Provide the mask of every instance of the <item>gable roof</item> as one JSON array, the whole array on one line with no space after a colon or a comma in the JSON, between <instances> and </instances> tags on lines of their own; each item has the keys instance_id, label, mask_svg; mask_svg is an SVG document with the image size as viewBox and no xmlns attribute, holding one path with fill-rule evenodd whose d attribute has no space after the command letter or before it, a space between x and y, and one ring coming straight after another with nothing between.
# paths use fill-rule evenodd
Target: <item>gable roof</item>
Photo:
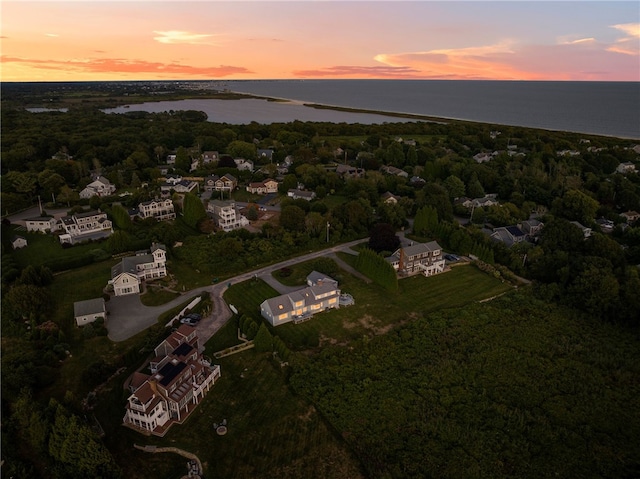
<instances>
[{"instance_id":1,"label":"gable roof","mask_svg":"<svg viewBox=\"0 0 640 479\"><path fill-rule=\"evenodd\" d=\"M74 302L74 317L84 316L92 314L101 313L105 313L105 302L103 298L96 298L82 301Z\"/></svg>"}]
</instances>

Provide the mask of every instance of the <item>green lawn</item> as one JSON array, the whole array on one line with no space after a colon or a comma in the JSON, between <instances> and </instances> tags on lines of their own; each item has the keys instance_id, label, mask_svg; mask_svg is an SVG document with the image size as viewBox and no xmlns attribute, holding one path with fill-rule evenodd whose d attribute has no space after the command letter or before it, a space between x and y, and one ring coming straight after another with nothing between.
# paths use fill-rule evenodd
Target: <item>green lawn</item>
<instances>
[{"instance_id":1,"label":"green lawn","mask_svg":"<svg viewBox=\"0 0 640 479\"><path fill-rule=\"evenodd\" d=\"M378 286L366 283L345 272L336 275L342 291L351 294L355 300L355 305L321 313L309 321L299 324L288 323L271 330L296 351L329 343L344 343L358 338L365 334L383 334L398 325L422 316L429 312L459 306L494 296L509 291L511 287L469 265L457 267L446 273L430 277L420 275L400 280L398 293L390 293ZM265 299L279 295L276 291L261 281L250 280L232 286L224 297L242 313L250 315L256 319L260 318L259 306ZM293 266L291 278L299 278L301 286L310 268L309 263Z\"/></svg>"},{"instance_id":2,"label":"green lawn","mask_svg":"<svg viewBox=\"0 0 640 479\"><path fill-rule=\"evenodd\" d=\"M13 257L18 265L23 268L30 264L35 266L44 265L53 261L81 256L93 250L102 249L105 242L82 244L67 248L63 248L57 238L51 235L22 231L17 231L12 227L13 234L17 234L26 238L29 246L11 252Z\"/></svg>"},{"instance_id":3,"label":"green lawn","mask_svg":"<svg viewBox=\"0 0 640 479\"><path fill-rule=\"evenodd\" d=\"M73 303L79 301L95 298L102 297L103 291L111 277L111 268L116 261L110 260L92 264L78 269L54 275L51 292L55 305L51 319L66 330L74 327Z\"/></svg>"}]
</instances>

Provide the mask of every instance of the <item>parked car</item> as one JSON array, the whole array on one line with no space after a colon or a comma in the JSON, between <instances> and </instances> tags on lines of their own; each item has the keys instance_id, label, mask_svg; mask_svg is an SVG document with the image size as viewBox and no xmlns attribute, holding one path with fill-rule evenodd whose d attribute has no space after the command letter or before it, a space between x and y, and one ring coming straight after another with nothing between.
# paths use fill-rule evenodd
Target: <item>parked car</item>
<instances>
[{"instance_id":1,"label":"parked car","mask_svg":"<svg viewBox=\"0 0 640 479\"><path fill-rule=\"evenodd\" d=\"M201 320L202 318L202 316L200 314L196 313L191 313L187 315L186 316L186 317L191 318L197 321Z\"/></svg>"},{"instance_id":2,"label":"parked car","mask_svg":"<svg viewBox=\"0 0 640 479\"><path fill-rule=\"evenodd\" d=\"M184 317L179 321L183 324L194 326L198 324L198 320L196 320L193 318L188 317Z\"/></svg>"},{"instance_id":3,"label":"parked car","mask_svg":"<svg viewBox=\"0 0 640 479\"><path fill-rule=\"evenodd\" d=\"M458 261L459 259L459 257L455 255L451 254L445 254L444 257L446 260L451 261Z\"/></svg>"}]
</instances>

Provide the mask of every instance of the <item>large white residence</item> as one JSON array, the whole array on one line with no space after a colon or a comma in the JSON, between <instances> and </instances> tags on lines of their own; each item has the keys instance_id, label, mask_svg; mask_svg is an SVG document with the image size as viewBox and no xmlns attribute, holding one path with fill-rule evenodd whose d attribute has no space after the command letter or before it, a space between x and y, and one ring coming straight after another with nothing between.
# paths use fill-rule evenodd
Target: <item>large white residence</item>
<instances>
[{"instance_id":1,"label":"large white residence","mask_svg":"<svg viewBox=\"0 0 640 479\"><path fill-rule=\"evenodd\" d=\"M166 247L158 243L152 243L150 251L141 251L132 256L122 258L121 262L117 264L112 268L111 279L109 283L113 288L115 296L120 296L140 293L140 288L142 281L147 281L164 277L167 275L166 264Z\"/></svg>"},{"instance_id":2,"label":"large white residence","mask_svg":"<svg viewBox=\"0 0 640 479\"><path fill-rule=\"evenodd\" d=\"M156 199L140 203L138 206L139 216L144 219L149 218L154 218L159 221L172 220L176 218L176 215L174 205L170 198L164 199Z\"/></svg>"},{"instance_id":3,"label":"large white residence","mask_svg":"<svg viewBox=\"0 0 640 479\"><path fill-rule=\"evenodd\" d=\"M80 242L105 238L113 234L112 223L104 212L98 210L96 211L91 211L63 217L59 221L56 228L64 230L65 233L59 236L59 241L63 244L76 244Z\"/></svg>"},{"instance_id":4,"label":"large white residence","mask_svg":"<svg viewBox=\"0 0 640 479\"><path fill-rule=\"evenodd\" d=\"M265 300L261 305L261 314L273 327L293 321L300 322L310 318L316 313L330 309L339 308L340 290L335 280L314 271L307 279L309 287L296 291Z\"/></svg>"},{"instance_id":5,"label":"large white residence","mask_svg":"<svg viewBox=\"0 0 640 479\"><path fill-rule=\"evenodd\" d=\"M207 206L207 210L213 218L217 226L224 231L231 231L249 225L249 220L238 212L234 201L211 200Z\"/></svg>"},{"instance_id":6,"label":"large white residence","mask_svg":"<svg viewBox=\"0 0 640 479\"><path fill-rule=\"evenodd\" d=\"M95 180L87 185L79 194L80 198L88 199L94 196L108 196L112 194L116 191L115 185L111 184L108 179L102 176L98 176Z\"/></svg>"},{"instance_id":7,"label":"large white residence","mask_svg":"<svg viewBox=\"0 0 640 479\"><path fill-rule=\"evenodd\" d=\"M397 272L398 276L403 277L422 273L426 276L434 275L444 271L445 263L442 250L439 244L435 240L427 243L417 243L397 249L391 256L386 259L394 268Z\"/></svg>"},{"instance_id":8,"label":"large white residence","mask_svg":"<svg viewBox=\"0 0 640 479\"><path fill-rule=\"evenodd\" d=\"M123 423L126 426L143 433L163 436L174 423L183 423L208 392L217 379L221 377L220 365L213 365L202 357L195 328L187 325L182 325L155 348L155 356L149 364L150 375L139 372L135 372L128 381L128 387L132 394L128 397Z\"/></svg>"}]
</instances>

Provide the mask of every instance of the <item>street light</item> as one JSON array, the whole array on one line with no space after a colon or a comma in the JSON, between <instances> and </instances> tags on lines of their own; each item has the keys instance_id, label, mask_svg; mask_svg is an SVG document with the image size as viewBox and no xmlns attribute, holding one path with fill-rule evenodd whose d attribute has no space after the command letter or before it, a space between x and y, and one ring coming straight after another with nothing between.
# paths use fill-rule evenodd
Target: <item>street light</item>
<instances>
[{"instance_id":1,"label":"street light","mask_svg":"<svg viewBox=\"0 0 640 479\"><path fill-rule=\"evenodd\" d=\"M329 241L329 232L330 224L328 221L326 227L327 228L326 230L327 244Z\"/></svg>"}]
</instances>

